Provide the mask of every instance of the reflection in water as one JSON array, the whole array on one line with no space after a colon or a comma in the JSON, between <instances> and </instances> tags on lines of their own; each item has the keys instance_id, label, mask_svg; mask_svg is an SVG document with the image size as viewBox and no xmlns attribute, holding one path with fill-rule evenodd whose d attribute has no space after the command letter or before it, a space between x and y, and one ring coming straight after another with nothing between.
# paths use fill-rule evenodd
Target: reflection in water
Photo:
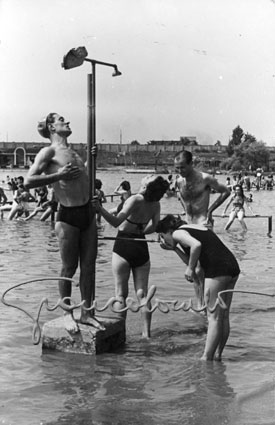
<instances>
[{"instance_id":1,"label":"reflection in water","mask_svg":"<svg viewBox=\"0 0 275 425\"><path fill-rule=\"evenodd\" d=\"M194 412L193 418L190 424L198 424L201 417L204 417L204 423L210 423L225 424L230 422L234 411L235 399L236 395L232 387L229 385L226 374L226 365L221 362L198 362L193 366L192 377L193 381L196 382L196 404L197 408Z\"/></svg>"},{"instance_id":2,"label":"reflection in water","mask_svg":"<svg viewBox=\"0 0 275 425\"><path fill-rule=\"evenodd\" d=\"M46 366L43 365L44 378L44 382L49 385L56 399L60 400L64 404L61 406L62 414L57 420L47 422L47 424L82 424L86 423L105 424L139 424L154 423L141 408L142 404L146 398L144 391L145 383L150 377L150 371L144 372L142 362L133 366L131 361L123 358L117 359L116 355L106 355L96 358L85 358L80 360L78 356L63 356L61 361L54 359L57 368L47 367L47 361L53 362L53 356L43 355L43 364L45 361ZM143 374L143 379L140 379L139 373ZM56 372L58 375L58 382L56 378Z\"/></svg>"},{"instance_id":3,"label":"reflection in water","mask_svg":"<svg viewBox=\"0 0 275 425\"><path fill-rule=\"evenodd\" d=\"M239 262L243 260L247 254L246 244L244 243L246 239L246 232L235 232L237 233L233 233L229 234L228 239L231 245L231 249L234 253L234 254L238 259Z\"/></svg>"},{"instance_id":4,"label":"reflection in water","mask_svg":"<svg viewBox=\"0 0 275 425\"><path fill-rule=\"evenodd\" d=\"M180 369L178 356L171 356L169 368L163 358L140 358L133 366L132 357L125 352L123 356L111 355L105 355L92 359L83 358L80 363L77 356L63 356L43 355L42 360L43 381L48 387L55 399L60 401L62 414L59 418L52 421L47 421L47 424L82 424L86 423L105 424L172 424L199 424L204 417L204 423L215 424L229 423L235 410L235 394L226 377L226 367L223 363L197 362L193 363L187 358L182 357L183 363ZM50 367L54 361L56 367Z\"/></svg>"}]
</instances>

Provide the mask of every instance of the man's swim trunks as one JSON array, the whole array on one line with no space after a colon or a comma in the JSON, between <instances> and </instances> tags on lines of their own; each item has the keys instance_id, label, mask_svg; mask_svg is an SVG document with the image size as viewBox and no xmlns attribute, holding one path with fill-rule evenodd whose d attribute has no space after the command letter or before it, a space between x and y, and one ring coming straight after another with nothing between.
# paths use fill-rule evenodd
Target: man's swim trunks
<instances>
[{"instance_id":1,"label":"man's swim trunks","mask_svg":"<svg viewBox=\"0 0 275 425\"><path fill-rule=\"evenodd\" d=\"M113 251L114 252L126 260L129 264L131 268L140 267L150 260L148 246L147 242L131 240L126 239L132 239L136 238L145 240L145 236L140 234L128 233L121 231L119 231L117 235L117 239L114 244Z\"/></svg>"},{"instance_id":2,"label":"man's swim trunks","mask_svg":"<svg viewBox=\"0 0 275 425\"><path fill-rule=\"evenodd\" d=\"M90 203L88 203L82 206L70 207L66 207L60 204L56 219L57 222L63 222L75 227L77 227L81 232L87 229L91 223L94 217L94 212Z\"/></svg>"},{"instance_id":3,"label":"man's swim trunks","mask_svg":"<svg viewBox=\"0 0 275 425\"><path fill-rule=\"evenodd\" d=\"M178 229L187 231L190 235L196 239L201 242L201 251L199 259L201 265L203 269L205 274L205 278L212 278L220 276L230 276L235 277L239 275L240 271L237 261L232 253L223 243L212 230L207 230L203 231L198 229L184 227ZM188 250L189 255L190 250Z\"/></svg>"}]
</instances>

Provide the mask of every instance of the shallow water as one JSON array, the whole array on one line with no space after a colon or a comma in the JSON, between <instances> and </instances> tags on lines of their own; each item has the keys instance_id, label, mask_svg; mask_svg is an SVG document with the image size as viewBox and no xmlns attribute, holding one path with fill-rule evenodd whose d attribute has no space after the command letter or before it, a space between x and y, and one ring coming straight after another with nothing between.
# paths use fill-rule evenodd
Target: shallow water
<instances>
[{"instance_id":1,"label":"shallow water","mask_svg":"<svg viewBox=\"0 0 275 425\"><path fill-rule=\"evenodd\" d=\"M140 337L141 329L140 315L129 312L127 322L127 343L121 350L92 357L58 353L42 353L40 345L34 346L31 339L32 322L24 313L0 304L0 360L1 364L0 393L0 424L31 424L122 425L157 424L220 425L224 424L255 425L274 424L275 417L274 358L274 326L275 298L235 293L231 313L231 334L221 363L199 361L204 346L206 325L203 318L199 315L189 312L154 313L152 323L152 339L144 342ZM34 279L58 277L60 264L57 240L50 222L41 223L36 218L29 222L1 220L0 261L1 280L0 293L15 284ZM239 223L235 222L228 234L222 230L226 219L217 217L215 221L215 230L237 257L242 271L236 289L274 294L274 239L267 237L267 218L247 218L248 233L242 233ZM157 285L157 298L187 300L193 296L193 289L183 278L184 267L176 255L169 251L161 250L157 243L150 243L151 265L150 285ZM8 294L7 301L13 302L35 315L40 301L45 295L53 305L58 298L57 283L49 280L19 287ZM100 241L97 263L97 283L96 298L99 305L103 305L113 294L113 281L110 264L112 241ZM261 215L272 215L275 204L275 192L253 192L254 200L252 206L255 212ZM137 190L141 176L101 172L99 176L106 194L111 193L123 176L132 182L133 191ZM162 200L162 212L179 213L182 209L175 198ZM60 315L61 311L48 312L43 309L41 323ZM116 232L106 223L104 235L114 236ZM73 288L73 299L79 301L79 289ZM133 289L130 283L130 296L133 296ZM106 207L110 208L114 205L109 202ZM224 182L226 176L220 176Z\"/></svg>"}]
</instances>

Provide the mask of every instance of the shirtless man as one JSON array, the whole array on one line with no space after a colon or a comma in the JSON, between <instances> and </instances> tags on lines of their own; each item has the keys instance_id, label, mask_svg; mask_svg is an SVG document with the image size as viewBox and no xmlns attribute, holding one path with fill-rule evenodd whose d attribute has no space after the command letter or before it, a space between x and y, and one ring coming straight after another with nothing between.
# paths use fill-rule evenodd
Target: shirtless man
<instances>
[{"instance_id":1,"label":"shirtless man","mask_svg":"<svg viewBox=\"0 0 275 425\"><path fill-rule=\"evenodd\" d=\"M211 228L213 227L213 221L212 214L215 209L221 205L230 194L229 188L224 185L219 183L215 178L208 174L195 169L193 166L192 157L192 153L184 150L177 153L174 159L175 170L180 176L176 181L176 187L178 191L179 199L185 210L185 218L188 223L201 224ZM197 277L194 281L194 287L198 300L198 308L203 302L204 280L202 270L200 267L197 271ZM210 206L210 194L212 190L220 194Z\"/></svg>"},{"instance_id":2,"label":"shirtless man","mask_svg":"<svg viewBox=\"0 0 275 425\"><path fill-rule=\"evenodd\" d=\"M56 220L55 230L58 238L62 263L61 276L71 278L75 275L79 261L80 267L80 288L81 298L84 302L80 317L80 322L100 329L104 329L94 317L92 312L84 309L90 307L95 295L95 264L97 253L97 235L95 213L92 209L89 201L88 176L86 168L80 156L68 146L67 138L71 135L70 123L57 113L50 113L47 118L38 123L38 131L42 137L50 139L51 145L40 150L26 177L25 186L31 188L52 184L57 199L60 205ZM73 333L79 331L78 326L69 308L64 314L65 329ZM59 290L61 298L70 297L72 289L70 283L61 279L59 283Z\"/></svg>"}]
</instances>

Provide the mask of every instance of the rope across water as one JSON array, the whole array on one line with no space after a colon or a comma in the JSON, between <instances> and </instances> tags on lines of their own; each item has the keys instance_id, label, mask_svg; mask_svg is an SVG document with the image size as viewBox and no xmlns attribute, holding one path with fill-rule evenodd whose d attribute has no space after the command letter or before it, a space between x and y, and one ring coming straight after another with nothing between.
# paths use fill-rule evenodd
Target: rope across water
<instances>
[{"instance_id":1,"label":"rope across water","mask_svg":"<svg viewBox=\"0 0 275 425\"><path fill-rule=\"evenodd\" d=\"M129 310L134 313L136 313L143 308L152 313L158 310L162 313L168 314L171 311L187 311L191 310L197 313L208 310L212 313L219 306L224 309L228 309L222 298L222 294L230 292L256 295L270 297L275 297L275 293L271 294L259 292L254 292L238 290L228 290L220 291L214 306L210 307L207 294L206 295L206 301L205 305L198 309L194 308L192 298L187 301L157 299L155 299L153 303L152 300L156 292L157 288L154 284L149 288L147 296L145 298L142 290L137 291L137 301L130 297L127 297L125 307L120 309L114 307L119 301L116 297L112 297L107 301L103 307L98 307L96 299L94 300L90 308L84 308L84 300L76 305L70 297L59 299L56 304L50 307L48 298L44 297L40 302L37 311L36 317L33 316L23 308L6 301L5 296L12 290L28 284L45 281L62 280L75 284L73 279L63 277L42 278L35 279L19 283L7 289L2 295L1 300L4 305L15 308L23 312L31 319L33 323L32 340L34 345L38 345L41 338L41 328L39 322L41 311L44 304L48 311L54 311L59 307L66 311L72 311L76 309L81 308L87 311L102 312L110 308L113 313L121 313ZM65 301L70 300L71 304L69 306Z\"/></svg>"}]
</instances>

